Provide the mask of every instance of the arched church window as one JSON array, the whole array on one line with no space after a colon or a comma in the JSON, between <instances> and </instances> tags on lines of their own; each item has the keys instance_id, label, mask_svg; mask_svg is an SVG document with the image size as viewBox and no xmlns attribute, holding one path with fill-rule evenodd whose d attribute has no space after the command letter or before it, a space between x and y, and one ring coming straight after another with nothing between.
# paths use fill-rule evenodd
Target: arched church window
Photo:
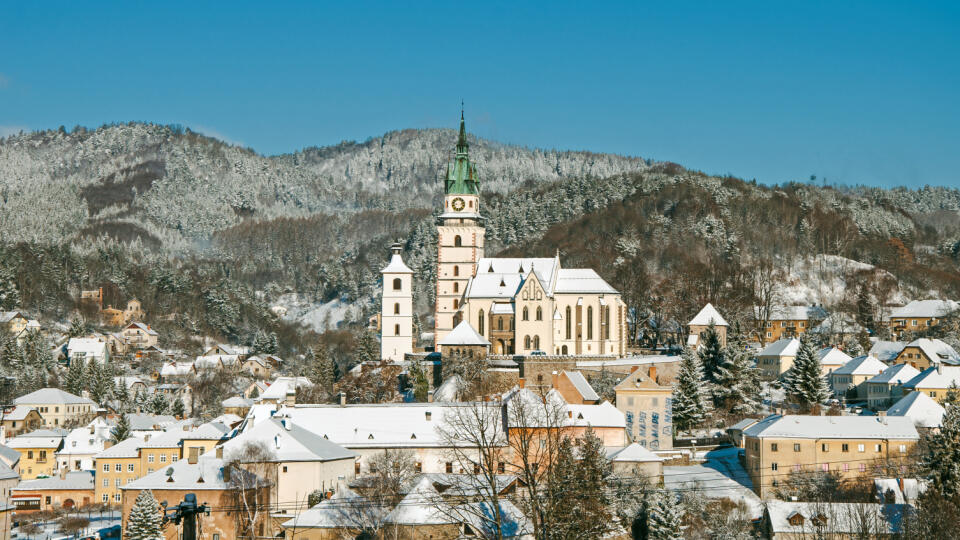
<instances>
[{"instance_id":1,"label":"arched church window","mask_svg":"<svg viewBox=\"0 0 960 540\"><path fill-rule=\"evenodd\" d=\"M454 299L453 302L453 307L454 309L458 309L459 307L459 301L456 299Z\"/></svg>"},{"instance_id":2,"label":"arched church window","mask_svg":"<svg viewBox=\"0 0 960 540\"><path fill-rule=\"evenodd\" d=\"M398 336L400 335L400 326L401 325L397 324L395 326L395 335Z\"/></svg>"},{"instance_id":3,"label":"arched church window","mask_svg":"<svg viewBox=\"0 0 960 540\"><path fill-rule=\"evenodd\" d=\"M393 281L393 289L396 290L401 290L402 288L402 282L400 278L395 278Z\"/></svg>"},{"instance_id":4,"label":"arched church window","mask_svg":"<svg viewBox=\"0 0 960 540\"><path fill-rule=\"evenodd\" d=\"M533 339L533 348L539 350L540 348L540 340L538 335L535 335Z\"/></svg>"},{"instance_id":5,"label":"arched church window","mask_svg":"<svg viewBox=\"0 0 960 540\"><path fill-rule=\"evenodd\" d=\"M610 307L606 306L604 309L605 326L603 331L605 340L610 338L610 328L611 324L610 315Z\"/></svg>"},{"instance_id":6,"label":"arched church window","mask_svg":"<svg viewBox=\"0 0 960 540\"><path fill-rule=\"evenodd\" d=\"M522 320L527 321L529 320L529 312L527 307L524 307L522 311Z\"/></svg>"},{"instance_id":7,"label":"arched church window","mask_svg":"<svg viewBox=\"0 0 960 540\"><path fill-rule=\"evenodd\" d=\"M497 320L497 329L501 331L503 330L503 317L499 317Z\"/></svg>"},{"instance_id":8,"label":"arched church window","mask_svg":"<svg viewBox=\"0 0 960 540\"><path fill-rule=\"evenodd\" d=\"M563 345L561 348L561 354L566 355L568 354L568 349L567 345Z\"/></svg>"},{"instance_id":9,"label":"arched church window","mask_svg":"<svg viewBox=\"0 0 960 540\"><path fill-rule=\"evenodd\" d=\"M459 292L459 284L456 282L454 282L453 285L453 292L455 293Z\"/></svg>"},{"instance_id":10,"label":"arched church window","mask_svg":"<svg viewBox=\"0 0 960 540\"><path fill-rule=\"evenodd\" d=\"M454 266L453 269L453 275L455 276L459 276L459 268L458 266Z\"/></svg>"},{"instance_id":11,"label":"arched church window","mask_svg":"<svg viewBox=\"0 0 960 540\"><path fill-rule=\"evenodd\" d=\"M529 335L528 335L524 337L524 345L525 349L530 349L531 347L531 340Z\"/></svg>"},{"instance_id":12,"label":"arched church window","mask_svg":"<svg viewBox=\"0 0 960 540\"><path fill-rule=\"evenodd\" d=\"M588 306L587 311L587 339L589 340L593 339L593 311L592 306Z\"/></svg>"},{"instance_id":13,"label":"arched church window","mask_svg":"<svg viewBox=\"0 0 960 540\"><path fill-rule=\"evenodd\" d=\"M485 327L484 310L480 309L478 315L478 334L483 335L485 331Z\"/></svg>"},{"instance_id":14,"label":"arched church window","mask_svg":"<svg viewBox=\"0 0 960 540\"><path fill-rule=\"evenodd\" d=\"M456 235L454 238L454 246L457 247L461 247L462 245L462 240L460 235Z\"/></svg>"},{"instance_id":15,"label":"arched church window","mask_svg":"<svg viewBox=\"0 0 960 540\"><path fill-rule=\"evenodd\" d=\"M395 303L394 306L394 314L400 314L400 305L399 303Z\"/></svg>"},{"instance_id":16,"label":"arched church window","mask_svg":"<svg viewBox=\"0 0 960 540\"><path fill-rule=\"evenodd\" d=\"M537 321L541 321L542 319L542 308L538 306L536 310L536 319Z\"/></svg>"},{"instance_id":17,"label":"arched church window","mask_svg":"<svg viewBox=\"0 0 960 540\"><path fill-rule=\"evenodd\" d=\"M572 310L570 306L566 306L565 327L565 335L566 339L571 339L572 325Z\"/></svg>"}]
</instances>

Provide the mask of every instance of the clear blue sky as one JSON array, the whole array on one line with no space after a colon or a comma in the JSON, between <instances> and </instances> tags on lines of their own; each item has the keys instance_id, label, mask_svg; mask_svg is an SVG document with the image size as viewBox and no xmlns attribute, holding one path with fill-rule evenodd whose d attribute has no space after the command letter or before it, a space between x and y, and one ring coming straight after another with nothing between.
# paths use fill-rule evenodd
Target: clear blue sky
<instances>
[{"instance_id":1,"label":"clear blue sky","mask_svg":"<svg viewBox=\"0 0 960 540\"><path fill-rule=\"evenodd\" d=\"M0 15L0 132L135 120L182 124L269 155L372 136L403 127L455 127L461 98L466 102L468 126L476 135L530 146L621 153L672 161L712 173L728 173L769 183L806 179L812 174L832 181L878 185L960 185L957 163L960 146L960 11L957 2L633 2L618 4L555 1L541 4L458 2L383 4L369 2L309 3L183 2L3 2Z\"/></svg>"}]
</instances>

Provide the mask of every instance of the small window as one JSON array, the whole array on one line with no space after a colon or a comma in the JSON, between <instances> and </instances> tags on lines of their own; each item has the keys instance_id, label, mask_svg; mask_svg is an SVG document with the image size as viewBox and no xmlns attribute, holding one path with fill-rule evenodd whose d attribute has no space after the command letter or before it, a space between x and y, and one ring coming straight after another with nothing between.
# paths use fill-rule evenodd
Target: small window
<instances>
[{"instance_id":1,"label":"small window","mask_svg":"<svg viewBox=\"0 0 960 540\"><path fill-rule=\"evenodd\" d=\"M115 472L121 472L122 470L122 464L118 463L116 464L115 465Z\"/></svg>"},{"instance_id":2,"label":"small window","mask_svg":"<svg viewBox=\"0 0 960 540\"><path fill-rule=\"evenodd\" d=\"M128 464L128 472L134 472L135 468L134 464L130 463L132 464Z\"/></svg>"},{"instance_id":3,"label":"small window","mask_svg":"<svg viewBox=\"0 0 960 540\"><path fill-rule=\"evenodd\" d=\"M454 247L461 247L462 245L462 240L460 235L456 235L454 238Z\"/></svg>"},{"instance_id":4,"label":"small window","mask_svg":"<svg viewBox=\"0 0 960 540\"><path fill-rule=\"evenodd\" d=\"M110 470L110 466L108 463L104 463L102 467L104 473L105 472L109 472Z\"/></svg>"},{"instance_id":5,"label":"small window","mask_svg":"<svg viewBox=\"0 0 960 540\"><path fill-rule=\"evenodd\" d=\"M849 452L849 445L845 443L843 443L842 446L842 452Z\"/></svg>"},{"instance_id":6,"label":"small window","mask_svg":"<svg viewBox=\"0 0 960 540\"><path fill-rule=\"evenodd\" d=\"M541 321L542 319L542 308L538 306L536 310L536 319L537 321Z\"/></svg>"},{"instance_id":7,"label":"small window","mask_svg":"<svg viewBox=\"0 0 960 540\"><path fill-rule=\"evenodd\" d=\"M829 450L829 445L826 443L822 443L821 448L823 453L824 452L828 452Z\"/></svg>"},{"instance_id":8,"label":"small window","mask_svg":"<svg viewBox=\"0 0 960 540\"><path fill-rule=\"evenodd\" d=\"M458 266L454 266L453 269L453 276L457 277L458 275L459 277L459 268Z\"/></svg>"},{"instance_id":9,"label":"small window","mask_svg":"<svg viewBox=\"0 0 960 540\"><path fill-rule=\"evenodd\" d=\"M393 335L399 336L400 334L400 326L399 324L395 324L395 334Z\"/></svg>"},{"instance_id":10,"label":"small window","mask_svg":"<svg viewBox=\"0 0 960 540\"><path fill-rule=\"evenodd\" d=\"M393 289L396 290L401 290L402 288L402 280L399 278L394 278L393 283Z\"/></svg>"},{"instance_id":11,"label":"small window","mask_svg":"<svg viewBox=\"0 0 960 540\"><path fill-rule=\"evenodd\" d=\"M453 464L450 462L446 462L445 465L445 472L449 474L453 472Z\"/></svg>"},{"instance_id":12,"label":"small window","mask_svg":"<svg viewBox=\"0 0 960 540\"><path fill-rule=\"evenodd\" d=\"M778 469L778 463L775 462L771 464L771 470L773 471L777 471Z\"/></svg>"},{"instance_id":13,"label":"small window","mask_svg":"<svg viewBox=\"0 0 960 540\"><path fill-rule=\"evenodd\" d=\"M395 303L394 306L394 314L400 314L400 305L399 303Z\"/></svg>"},{"instance_id":14,"label":"small window","mask_svg":"<svg viewBox=\"0 0 960 540\"><path fill-rule=\"evenodd\" d=\"M796 443L794 445L794 452L800 452L800 444Z\"/></svg>"},{"instance_id":15,"label":"small window","mask_svg":"<svg viewBox=\"0 0 960 540\"><path fill-rule=\"evenodd\" d=\"M863 444L858 444L858 452L862 452L861 453L865 451L865 445Z\"/></svg>"},{"instance_id":16,"label":"small window","mask_svg":"<svg viewBox=\"0 0 960 540\"><path fill-rule=\"evenodd\" d=\"M284 465L282 468L282 471L285 473L289 472L288 471L288 466Z\"/></svg>"},{"instance_id":17,"label":"small window","mask_svg":"<svg viewBox=\"0 0 960 540\"><path fill-rule=\"evenodd\" d=\"M459 291L459 284L458 282L454 282L453 285L453 291L454 293L458 293Z\"/></svg>"},{"instance_id":18,"label":"small window","mask_svg":"<svg viewBox=\"0 0 960 540\"><path fill-rule=\"evenodd\" d=\"M778 444L776 443L771 443L771 451L773 452L777 452L778 450Z\"/></svg>"}]
</instances>

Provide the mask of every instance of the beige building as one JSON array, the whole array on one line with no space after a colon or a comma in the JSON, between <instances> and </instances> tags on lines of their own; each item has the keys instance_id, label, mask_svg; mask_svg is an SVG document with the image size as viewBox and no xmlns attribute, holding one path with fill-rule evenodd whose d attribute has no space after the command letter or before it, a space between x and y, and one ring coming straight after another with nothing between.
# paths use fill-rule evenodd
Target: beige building
<instances>
[{"instance_id":1,"label":"beige building","mask_svg":"<svg viewBox=\"0 0 960 540\"><path fill-rule=\"evenodd\" d=\"M4 312L0 312L0 328L3 328L14 336L18 336L26 330L29 322L29 319L18 311L8 311Z\"/></svg>"},{"instance_id":2,"label":"beige building","mask_svg":"<svg viewBox=\"0 0 960 540\"><path fill-rule=\"evenodd\" d=\"M558 392L564 399L567 403L576 404L596 404L600 402L600 397L592 387L584 376L580 371L568 371L564 370L559 372L555 371L552 374L552 388Z\"/></svg>"},{"instance_id":3,"label":"beige building","mask_svg":"<svg viewBox=\"0 0 960 540\"><path fill-rule=\"evenodd\" d=\"M901 339L905 334L922 331L929 327L939 324L941 319L960 307L957 302L949 300L915 300L904 306L891 309L886 319L892 333L896 339Z\"/></svg>"},{"instance_id":4,"label":"beige building","mask_svg":"<svg viewBox=\"0 0 960 540\"><path fill-rule=\"evenodd\" d=\"M843 479L862 479L871 480L877 470L891 465L898 466L909 462L908 455L920 437L911 419L904 417L819 416L771 415L744 430L745 461L747 472L758 495L765 498L773 494L778 485L792 474L817 472L837 472Z\"/></svg>"},{"instance_id":5,"label":"beige building","mask_svg":"<svg viewBox=\"0 0 960 540\"><path fill-rule=\"evenodd\" d=\"M413 279L413 272L402 260L402 244L396 243L391 246L392 255L389 264L381 270L382 279L381 326L381 360L398 362L404 360L405 355L413 352L414 341L413 330L413 303L412 299Z\"/></svg>"},{"instance_id":6,"label":"beige building","mask_svg":"<svg viewBox=\"0 0 960 540\"><path fill-rule=\"evenodd\" d=\"M918 391L926 394L938 402L942 403L946 397L951 385L955 385L960 386L960 366L945 366L941 363L934 367L930 367L922 371L912 379L904 383L904 393L908 393L914 391Z\"/></svg>"},{"instance_id":7,"label":"beige building","mask_svg":"<svg viewBox=\"0 0 960 540\"><path fill-rule=\"evenodd\" d=\"M868 355L864 355L851 360L841 367L833 371L830 376L830 384L835 395L840 396L846 395L848 399L868 399L867 390L865 385L866 381L885 371L887 366L875 358Z\"/></svg>"},{"instance_id":8,"label":"beige building","mask_svg":"<svg viewBox=\"0 0 960 540\"><path fill-rule=\"evenodd\" d=\"M157 346L158 340L158 333L149 326L140 322L131 322L124 327L120 332L124 340L127 350L139 350Z\"/></svg>"},{"instance_id":9,"label":"beige building","mask_svg":"<svg viewBox=\"0 0 960 540\"><path fill-rule=\"evenodd\" d=\"M94 477L91 471L74 471L58 476L24 481L11 490L11 499L18 515L28 514L41 511L82 509L92 504L94 491Z\"/></svg>"},{"instance_id":10,"label":"beige building","mask_svg":"<svg viewBox=\"0 0 960 540\"><path fill-rule=\"evenodd\" d=\"M43 423L42 417L34 408L24 405L19 405L3 412L2 419L3 439L12 438L24 433L32 431L40 427Z\"/></svg>"},{"instance_id":11,"label":"beige building","mask_svg":"<svg viewBox=\"0 0 960 540\"><path fill-rule=\"evenodd\" d=\"M866 393L869 407L875 410L885 409L903 394L903 385L921 372L908 364L897 364L887 368L881 373L867 380L864 386Z\"/></svg>"},{"instance_id":12,"label":"beige building","mask_svg":"<svg viewBox=\"0 0 960 540\"><path fill-rule=\"evenodd\" d=\"M97 404L90 399L74 395L62 390L54 388L44 388L17 398L13 401L14 405L28 407L38 410L43 420L43 426L50 427L60 427L76 425L88 422L96 414Z\"/></svg>"},{"instance_id":13,"label":"beige building","mask_svg":"<svg viewBox=\"0 0 960 540\"><path fill-rule=\"evenodd\" d=\"M821 364L823 375L828 376L834 371L847 364L852 358L837 347L828 347L820 350L817 354Z\"/></svg>"},{"instance_id":14,"label":"beige building","mask_svg":"<svg viewBox=\"0 0 960 540\"><path fill-rule=\"evenodd\" d=\"M615 387L616 397L616 406L624 415L628 439L652 450L664 450L673 448L672 411L672 387L661 385L657 382L657 368L652 366L645 369L634 368L631 374Z\"/></svg>"},{"instance_id":15,"label":"beige building","mask_svg":"<svg viewBox=\"0 0 960 540\"><path fill-rule=\"evenodd\" d=\"M702 336L712 323L720 339L721 346L726 346L728 324L712 304L708 303L688 324L688 333L687 346L699 347L702 341Z\"/></svg>"},{"instance_id":16,"label":"beige building","mask_svg":"<svg viewBox=\"0 0 960 540\"><path fill-rule=\"evenodd\" d=\"M819 306L777 306L772 308L766 318L766 324L762 329L762 344L768 344L786 338L797 338L808 331L827 318L828 314L825 309ZM762 322L763 315L761 307L757 306L754 311L758 322Z\"/></svg>"},{"instance_id":17,"label":"beige building","mask_svg":"<svg viewBox=\"0 0 960 540\"><path fill-rule=\"evenodd\" d=\"M757 365L763 378L769 380L777 379L792 367L795 361L800 345L799 339L793 338L784 338L768 345L759 352L757 356Z\"/></svg>"},{"instance_id":18,"label":"beige building","mask_svg":"<svg viewBox=\"0 0 960 540\"><path fill-rule=\"evenodd\" d=\"M920 338L905 345L896 357L893 363L902 364L908 364L920 370L942 363L949 365L960 365L960 355L948 344L938 339Z\"/></svg>"}]
</instances>

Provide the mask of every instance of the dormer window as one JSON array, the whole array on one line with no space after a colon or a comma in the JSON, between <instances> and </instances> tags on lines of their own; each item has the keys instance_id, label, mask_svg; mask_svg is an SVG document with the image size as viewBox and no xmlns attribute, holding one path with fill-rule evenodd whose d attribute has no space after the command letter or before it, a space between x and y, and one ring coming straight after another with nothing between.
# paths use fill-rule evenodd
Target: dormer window
<instances>
[{"instance_id":1,"label":"dormer window","mask_svg":"<svg viewBox=\"0 0 960 540\"><path fill-rule=\"evenodd\" d=\"M375 439L374 438L373 434L372 433L368 435L368 439L371 440Z\"/></svg>"}]
</instances>

